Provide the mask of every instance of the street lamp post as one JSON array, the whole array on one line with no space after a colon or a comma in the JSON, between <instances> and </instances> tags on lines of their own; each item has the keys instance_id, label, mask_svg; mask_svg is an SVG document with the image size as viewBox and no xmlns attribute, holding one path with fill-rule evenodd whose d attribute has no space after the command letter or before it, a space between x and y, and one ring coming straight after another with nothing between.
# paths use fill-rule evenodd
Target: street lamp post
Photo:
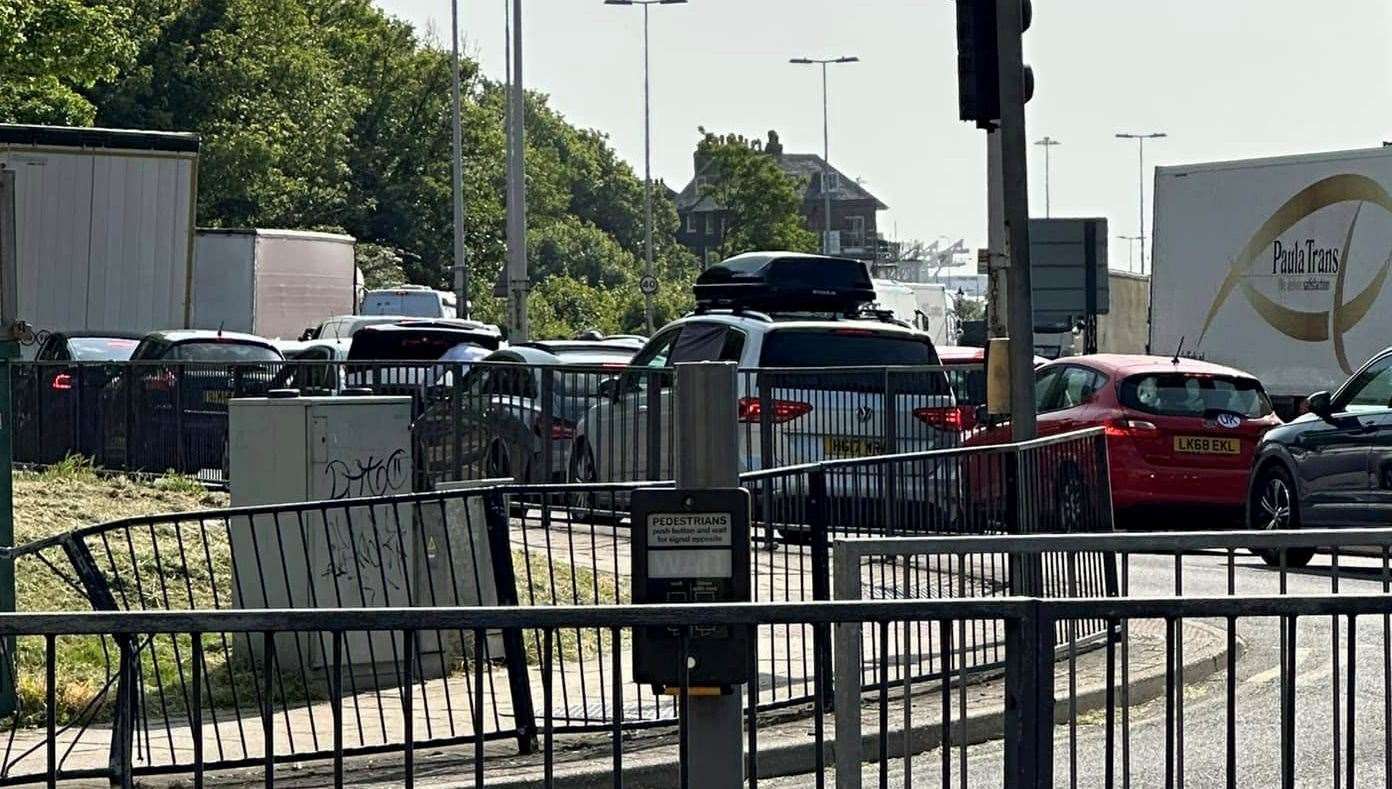
<instances>
[{"instance_id":1,"label":"street lamp post","mask_svg":"<svg viewBox=\"0 0 1392 789\"><path fill-rule=\"evenodd\" d=\"M860 62L854 55L828 59L794 58L788 61L793 64L806 65L821 65L824 126L824 148L823 167L821 187L823 196L824 222L822 238L822 254L830 254L831 210L831 197L828 185L830 171L829 156L829 111L828 88L828 65Z\"/></svg>"},{"instance_id":2,"label":"street lamp post","mask_svg":"<svg viewBox=\"0 0 1392 789\"><path fill-rule=\"evenodd\" d=\"M1138 185L1140 256L1140 273L1145 274L1145 235L1144 187L1145 183L1144 164L1144 144L1147 139L1156 139L1168 137L1165 132L1152 132L1148 133L1118 133L1114 136L1119 139L1132 139L1138 142Z\"/></svg>"},{"instance_id":3,"label":"street lamp post","mask_svg":"<svg viewBox=\"0 0 1392 789\"><path fill-rule=\"evenodd\" d=\"M1063 144L1047 135L1033 144L1043 147L1045 156L1045 186L1046 208L1046 218L1051 217L1050 184L1050 148Z\"/></svg>"},{"instance_id":4,"label":"street lamp post","mask_svg":"<svg viewBox=\"0 0 1392 789\"><path fill-rule=\"evenodd\" d=\"M645 282L652 283L654 274L653 225L653 188L651 170L651 113L649 23L649 5L685 4L688 0L605 0L605 5L630 6L641 6L643 11L644 152L645 181ZM648 335L654 332L653 295L646 286L644 290L646 324Z\"/></svg>"},{"instance_id":5,"label":"street lamp post","mask_svg":"<svg viewBox=\"0 0 1392 789\"><path fill-rule=\"evenodd\" d=\"M1138 236L1118 235L1117 238L1128 241L1128 272L1134 272L1134 260L1135 242L1143 241L1143 236Z\"/></svg>"},{"instance_id":6,"label":"street lamp post","mask_svg":"<svg viewBox=\"0 0 1392 789\"><path fill-rule=\"evenodd\" d=\"M459 42L458 30L459 26L458 0L451 0L452 84L452 171L451 175L453 226L453 269L452 286L455 291L458 316L470 318L467 264L465 254L463 216L462 173L461 89Z\"/></svg>"}]
</instances>

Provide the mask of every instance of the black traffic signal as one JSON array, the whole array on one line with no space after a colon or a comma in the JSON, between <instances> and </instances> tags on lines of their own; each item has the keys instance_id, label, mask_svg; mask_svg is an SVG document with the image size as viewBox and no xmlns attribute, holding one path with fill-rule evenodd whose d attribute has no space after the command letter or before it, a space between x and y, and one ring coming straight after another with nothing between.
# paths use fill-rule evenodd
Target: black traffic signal
<instances>
[{"instance_id":1,"label":"black traffic signal","mask_svg":"<svg viewBox=\"0 0 1392 789\"><path fill-rule=\"evenodd\" d=\"M996 0L956 0L959 91L959 117L965 121L975 121L980 128L989 128L1000 116L1000 95L999 56L997 44L997 27ZM1032 19L1031 0L1018 0L1022 14L1021 32L1027 31ZM1032 97L1034 83L1032 70L1025 65L1023 78L1024 100L1028 101Z\"/></svg>"}]
</instances>

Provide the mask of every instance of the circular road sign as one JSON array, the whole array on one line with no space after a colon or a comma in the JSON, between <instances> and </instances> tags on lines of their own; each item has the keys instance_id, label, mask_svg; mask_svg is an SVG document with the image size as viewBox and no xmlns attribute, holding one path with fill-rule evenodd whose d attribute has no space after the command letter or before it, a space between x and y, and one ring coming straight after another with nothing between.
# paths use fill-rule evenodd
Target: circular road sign
<instances>
[{"instance_id":1,"label":"circular road sign","mask_svg":"<svg viewBox=\"0 0 1392 789\"><path fill-rule=\"evenodd\" d=\"M643 294L651 296L657 292L658 288L658 281L656 277L651 275L644 275L640 280L640 289Z\"/></svg>"}]
</instances>

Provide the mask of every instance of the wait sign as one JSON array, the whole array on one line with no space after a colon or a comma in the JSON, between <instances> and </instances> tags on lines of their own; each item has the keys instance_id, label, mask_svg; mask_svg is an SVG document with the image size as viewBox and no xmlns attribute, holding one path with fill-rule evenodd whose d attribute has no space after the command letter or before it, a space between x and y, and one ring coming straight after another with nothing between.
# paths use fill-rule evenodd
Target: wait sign
<instances>
[{"instance_id":1,"label":"wait sign","mask_svg":"<svg viewBox=\"0 0 1392 789\"><path fill-rule=\"evenodd\" d=\"M749 540L750 496L743 488L692 490L635 490L631 505L633 530L632 601L638 604L681 604L749 601L750 597L750 547ZM707 626L695 623L688 630L689 681L696 685L732 686L748 681L749 627ZM682 628L654 627L637 629L634 646L634 678L641 683L671 687L680 683L680 651Z\"/></svg>"}]
</instances>

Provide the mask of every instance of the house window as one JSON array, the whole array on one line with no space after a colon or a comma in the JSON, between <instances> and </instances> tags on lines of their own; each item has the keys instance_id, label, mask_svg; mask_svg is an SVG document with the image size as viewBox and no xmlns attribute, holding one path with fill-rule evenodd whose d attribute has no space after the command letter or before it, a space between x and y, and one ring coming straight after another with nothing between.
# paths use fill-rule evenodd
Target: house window
<instances>
[{"instance_id":1,"label":"house window","mask_svg":"<svg viewBox=\"0 0 1392 789\"><path fill-rule=\"evenodd\" d=\"M712 237L715 233L715 215L712 213L705 213L705 234Z\"/></svg>"},{"instance_id":2,"label":"house window","mask_svg":"<svg viewBox=\"0 0 1392 789\"><path fill-rule=\"evenodd\" d=\"M865 236L865 217L861 216L848 216L847 221L849 226L848 241L849 245L855 246L859 246L863 245Z\"/></svg>"},{"instance_id":3,"label":"house window","mask_svg":"<svg viewBox=\"0 0 1392 789\"><path fill-rule=\"evenodd\" d=\"M824 174L825 191L830 192L835 192L840 190L839 174L833 171L829 171Z\"/></svg>"},{"instance_id":4,"label":"house window","mask_svg":"<svg viewBox=\"0 0 1392 789\"><path fill-rule=\"evenodd\" d=\"M697 223L696 216L693 212L686 215L686 229L687 233L693 234L697 232Z\"/></svg>"}]
</instances>

